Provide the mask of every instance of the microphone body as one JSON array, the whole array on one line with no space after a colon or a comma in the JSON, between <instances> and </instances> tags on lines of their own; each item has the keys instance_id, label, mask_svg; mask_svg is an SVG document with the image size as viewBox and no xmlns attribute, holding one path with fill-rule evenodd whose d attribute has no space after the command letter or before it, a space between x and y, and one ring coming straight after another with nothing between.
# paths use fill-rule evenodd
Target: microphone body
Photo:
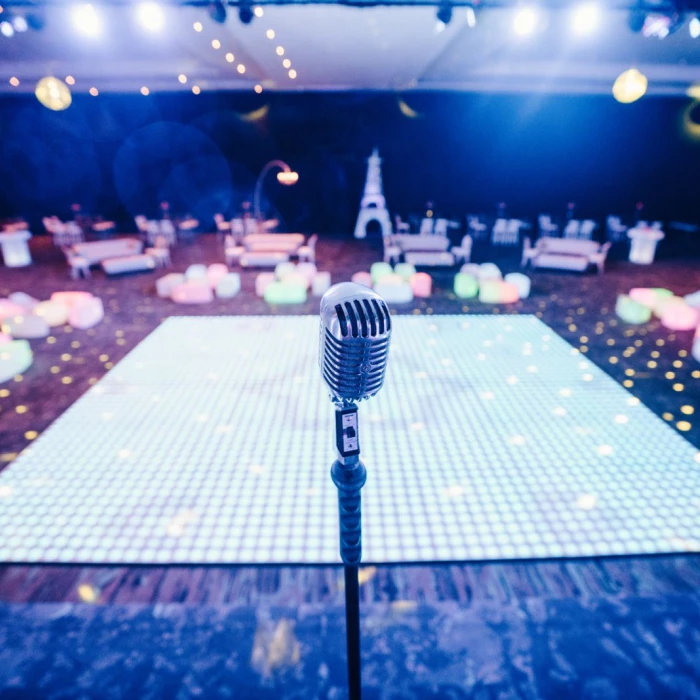
<instances>
[{"instance_id":1,"label":"microphone body","mask_svg":"<svg viewBox=\"0 0 700 700\"><path fill-rule=\"evenodd\" d=\"M331 469L331 476L338 489L340 529L340 553L345 565L357 565L361 558L361 500L360 491L366 480L366 470L359 458L360 452L358 411L356 403L374 396L383 387L391 335L391 316L384 300L371 289L355 283L341 283L330 288L321 299L319 349L319 367L336 409L336 446L338 457Z\"/></svg>"}]
</instances>

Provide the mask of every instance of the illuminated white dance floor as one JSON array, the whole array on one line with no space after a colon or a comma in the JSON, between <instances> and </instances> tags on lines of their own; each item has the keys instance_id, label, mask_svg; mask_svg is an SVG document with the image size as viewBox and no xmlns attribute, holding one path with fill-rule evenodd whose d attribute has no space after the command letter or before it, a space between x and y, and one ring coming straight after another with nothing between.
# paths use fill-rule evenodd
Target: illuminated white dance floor
<instances>
[{"instance_id":1,"label":"illuminated white dance floor","mask_svg":"<svg viewBox=\"0 0 700 700\"><path fill-rule=\"evenodd\" d=\"M696 449L534 316L396 316L386 385L377 397L361 405L361 443L369 477L363 492L364 562L475 560L671 552L700 549L700 456ZM317 368L318 317L174 318L165 322L79 400L0 476L0 562L148 563L338 563L336 491L328 472L333 459L333 411Z\"/></svg>"}]
</instances>

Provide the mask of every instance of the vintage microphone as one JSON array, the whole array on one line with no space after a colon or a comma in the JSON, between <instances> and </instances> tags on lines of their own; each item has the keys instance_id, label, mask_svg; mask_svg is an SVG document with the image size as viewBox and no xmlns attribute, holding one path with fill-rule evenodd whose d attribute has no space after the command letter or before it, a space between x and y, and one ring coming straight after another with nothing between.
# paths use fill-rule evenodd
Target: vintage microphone
<instances>
[{"instance_id":1,"label":"vintage microphone","mask_svg":"<svg viewBox=\"0 0 700 700\"><path fill-rule=\"evenodd\" d=\"M320 311L319 365L322 376L330 391L330 397L335 407L335 430L337 457L331 468L331 476L338 490L340 550L345 572L346 629L347 636L349 696L351 700L359 700L361 696L359 597L358 566L361 559L361 489L366 480L366 470L360 459L359 431L357 402L374 396L381 388L384 381L391 334L391 316L384 300L371 289L355 283L341 283L330 288L322 297Z\"/></svg>"}]
</instances>

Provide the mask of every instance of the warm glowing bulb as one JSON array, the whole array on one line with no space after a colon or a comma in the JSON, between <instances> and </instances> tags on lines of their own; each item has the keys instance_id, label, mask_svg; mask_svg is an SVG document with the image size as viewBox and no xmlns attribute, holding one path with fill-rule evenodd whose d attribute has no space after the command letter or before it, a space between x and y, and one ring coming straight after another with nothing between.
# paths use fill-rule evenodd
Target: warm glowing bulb
<instances>
[{"instance_id":1,"label":"warm glowing bulb","mask_svg":"<svg viewBox=\"0 0 700 700\"><path fill-rule=\"evenodd\" d=\"M91 87L89 91L90 95L94 96L98 96L99 92L97 88L95 87Z\"/></svg>"},{"instance_id":2,"label":"warm glowing bulb","mask_svg":"<svg viewBox=\"0 0 700 700\"><path fill-rule=\"evenodd\" d=\"M201 32L203 29L203 25L199 22L195 22L193 25L194 30L197 32Z\"/></svg>"},{"instance_id":3,"label":"warm glowing bulb","mask_svg":"<svg viewBox=\"0 0 700 700\"><path fill-rule=\"evenodd\" d=\"M213 39L211 43L211 44L213 48L218 50L219 49L221 45L219 40L215 39Z\"/></svg>"},{"instance_id":4,"label":"warm glowing bulb","mask_svg":"<svg viewBox=\"0 0 700 700\"><path fill-rule=\"evenodd\" d=\"M575 34L582 36L591 34L599 25L601 13L600 7L594 3L587 3L581 5L575 9L572 21L572 27Z\"/></svg>"},{"instance_id":5,"label":"warm glowing bulb","mask_svg":"<svg viewBox=\"0 0 700 700\"><path fill-rule=\"evenodd\" d=\"M259 18L264 16L264 11L262 7L258 6L256 6L254 10L254 15Z\"/></svg>"},{"instance_id":6,"label":"warm glowing bulb","mask_svg":"<svg viewBox=\"0 0 700 700\"><path fill-rule=\"evenodd\" d=\"M272 29L268 29L266 32L266 34L267 38L271 40L275 38L275 31Z\"/></svg>"},{"instance_id":7,"label":"warm glowing bulb","mask_svg":"<svg viewBox=\"0 0 700 700\"><path fill-rule=\"evenodd\" d=\"M20 82L18 78L13 76L13 77L10 78L9 82L12 86L16 87L19 86Z\"/></svg>"},{"instance_id":8,"label":"warm glowing bulb","mask_svg":"<svg viewBox=\"0 0 700 700\"><path fill-rule=\"evenodd\" d=\"M636 69L632 68L624 72L616 79L612 89L613 95L616 100L621 103L626 104L634 102L639 99L646 93L648 82L646 76Z\"/></svg>"},{"instance_id":9,"label":"warm glowing bulb","mask_svg":"<svg viewBox=\"0 0 700 700\"><path fill-rule=\"evenodd\" d=\"M282 63L283 63L283 67L288 69L289 68L291 67L291 61L287 58L285 58Z\"/></svg>"},{"instance_id":10,"label":"warm glowing bulb","mask_svg":"<svg viewBox=\"0 0 700 700\"><path fill-rule=\"evenodd\" d=\"M102 28L100 19L94 7L90 4L76 6L73 10L73 22L77 31L88 36L96 36L100 34Z\"/></svg>"},{"instance_id":11,"label":"warm glowing bulb","mask_svg":"<svg viewBox=\"0 0 700 700\"><path fill-rule=\"evenodd\" d=\"M193 94L197 95L200 94L201 90L200 90L199 86L195 85L192 88L192 90Z\"/></svg>"},{"instance_id":12,"label":"warm glowing bulb","mask_svg":"<svg viewBox=\"0 0 700 700\"><path fill-rule=\"evenodd\" d=\"M148 87L144 86L142 87L141 87L140 91L142 95L147 96L150 94Z\"/></svg>"},{"instance_id":13,"label":"warm glowing bulb","mask_svg":"<svg viewBox=\"0 0 700 700\"><path fill-rule=\"evenodd\" d=\"M276 49L276 51L277 55L281 56L284 55L285 51L283 47L282 46L278 46Z\"/></svg>"},{"instance_id":14,"label":"warm glowing bulb","mask_svg":"<svg viewBox=\"0 0 700 700\"><path fill-rule=\"evenodd\" d=\"M155 2L141 2L137 8L137 17L140 24L148 31L155 32L162 30L165 20L164 12L160 5Z\"/></svg>"},{"instance_id":15,"label":"warm glowing bulb","mask_svg":"<svg viewBox=\"0 0 700 700\"><path fill-rule=\"evenodd\" d=\"M691 38L696 38L700 37L700 19L697 17L693 17L689 23L689 31Z\"/></svg>"},{"instance_id":16,"label":"warm glowing bulb","mask_svg":"<svg viewBox=\"0 0 700 700\"><path fill-rule=\"evenodd\" d=\"M297 77L297 73L296 70L292 69L291 68L288 73L290 79L294 79Z\"/></svg>"},{"instance_id":17,"label":"warm glowing bulb","mask_svg":"<svg viewBox=\"0 0 700 700\"><path fill-rule=\"evenodd\" d=\"M181 74L178 76L178 80L181 84L185 84L187 81L187 76L183 74Z\"/></svg>"},{"instance_id":18,"label":"warm glowing bulb","mask_svg":"<svg viewBox=\"0 0 700 700\"><path fill-rule=\"evenodd\" d=\"M262 94L263 89L262 85L258 84L256 84L254 89L256 93L260 94L261 92Z\"/></svg>"},{"instance_id":19,"label":"warm glowing bulb","mask_svg":"<svg viewBox=\"0 0 700 700\"><path fill-rule=\"evenodd\" d=\"M69 75L70 76L66 76L65 81L68 85L73 85L75 84L75 80L74 77Z\"/></svg>"},{"instance_id":20,"label":"warm glowing bulb","mask_svg":"<svg viewBox=\"0 0 700 700\"><path fill-rule=\"evenodd\" d=\"M39 81L35 89L35 95L40 103L47 108L54 111L61 111L66 109L72 104L72 97L69 89L65 83L58 79L52 76L47 76Z\"/></svg>"},{"instance_id":21,"label":"warm glowing bulb","mask_svg":"<svg viewBox=\"0 0 700 700\"><path fill-rule=\"evenodd\" d=\"M534 7L522 7L517 10L515 14L513 26L515 33L520 36L526 36L532 34L536 28L538 20L538 13Z\"/></svg>"},{"instance_id":22,"label":"warm glowing bulb","mask_svg":"<svg viewBox=\"0 0 700 700\"><path fill-rule=\"evenodd\" d=\"M243 64L239 64L237 67L237 71L241 74L244 74L246 69L245 70L245 66Z\"/></svg>"},{"instance_id":23,"label":"warm glowing bulb","mask_svg":"<svg viewBox=\"0 0 700 700\"><path fill-rule=\"evenodd\" d=\"M234 54L229 52L225 55L226 61L230 63L234 61Z\"/></svg>"}]
</instances>

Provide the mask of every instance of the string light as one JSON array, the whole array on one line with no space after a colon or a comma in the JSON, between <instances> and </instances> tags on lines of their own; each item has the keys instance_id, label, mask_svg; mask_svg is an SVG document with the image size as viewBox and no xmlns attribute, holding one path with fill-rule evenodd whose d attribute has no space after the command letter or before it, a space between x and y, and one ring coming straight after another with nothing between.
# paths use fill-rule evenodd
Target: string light
<instances>
[{"instance_id":1,"label":"string light","mask_svg":"<svg viewBox=\"0 0 700 700\"><path fill-rule=\"evenodd\" d=\"M268 29L266 32L266 37L271 40L275 38L275 31L272 29Z\"/></svg>"},{"instance_id":2,"label":"string light","mask_svg":"<svg viewBox=\"0 0 700 700\"><path fill-rule=\"evenodd\" d=\"M287 58L286 57L283 61L283 67L288 69L289 68L291 67L291 61Z\"/></svg>"},{"instance_id":3,"label":"string light","mask_svg":"<svg viewBox=\"0 0 700 700\"><path fill-rule=\"evenodd\" d=\"M178 76L178 80L181 84L185 84L187 81L187 76L183 74L181 74Z\"/></svg>"},{"instance_id":4,"label":"string light","mask_svg":"<svg viewBox=\"0 0 700 700\"><path fill-rule=\"evenodd\" d=\"M68 85L73 85L75 84L75 80L73 76L69 75L70 76L66 76L65 81Z\"/></svg>"},{"instance_id":5,"label":"string light","mask_svg":"<svg viewBox=\"0 0 700 700\"><path fill-rule=\"evenodd\" d=\"M199 22L195 22L193 25L193 29L197 32L201 32L203 29L203 25Z\"/></svg>"},{"instance_id":6,"label":"string light","mask_svg":"<svg viewBox=\"0 0 700 700\"><path fill-rule=\"evenodd\" d=\"M262 93L263 89L262 85L258 84L254 87L255 92L258 94Z\"/></svg>"},{"instance_id":7,"label":"string light","mask_svg":"<svg viewBox=\"0 0 700 700\"><path fill-rule=\"evenodd\" d=\"M277 55L279 56L283 56L285 52L284 48L281 46L277 46L276 51Z\"/></svg>"},{"instance_id":8,"label":"string light","mask_svg":"<svg viewBox=\"0 0 700 700\"><path fill-rule=\"evenodd\" d=\"M142 95L147 96L150 94L148 87L144 86L142 87L141 87L140 91Z\"/></svg>"},{"instance_id":9,"label":"string light","mask_svg":"<svg viewBox=\"0 0 700 700\"><path fill-rule=\"evenodd\" d=\"M193 94L197 95L200 94L201 91L199 86L195 85L192 88L192 90Z\"/></svg>"},{"instance_id":10,"label":"string light","mask_svg":"<svg viewBox=\"0 0 700 700\"><path fill-rule=\"evenodd\" d=\"M229 52L225 56L227 62L231 63L233 62L235 57L234 54Z\"/></svg>"},{"instance_id":11,"label":"string light","mask_svg":"<svg viewBox=\"0 0 700 700\"><path fill-rule=\"evenodd\" d=\"M244 74L246 69L245 70L245 66L243 64L239 64L237 67L237 71L241 74Z\"/></svg>"},{"instance_id":12,"label":"string light","mask_svg":"<svg viewBox=\"0 0 700 700\"><path fill-rule=\"evenodd\" d=\"M297 77L297 73L296 70L292 69L291 68L288 73L290 79L294 79Z\"/></svg>"},{"instance_id":13,"label":"string light","mask_svg":"<svg viewBox=\"0 0 700 700\"><path fill-rule=\"evenodd\" d=\"M213 39L211 43L212 47L217 50L219 49L221 45L219 40L217 39Z\"/></svg>"},{"instance_id":14,"label":"string light","mask_svg":"<svg viewBox=\"0 0 700 700\"><path fill-rule=\"evenodd\" d=\"M19 79L13 76L9 80L10 86L11 84L14 88L15 87L19 86L20 82Z\"/></svg>"},{"instance_id":15,"label":"string light","mask_svg":"<svg viewBox=\"0 0 700 700\"><path fill-rule=\"evenodd\" d=\"M91 87L89 90L89 94L93 96L98 96L99 92L97 88L95 87Z\"/></svg>"},{"instance_id":16,"label":"string light","mask_svg":"<svg viewBox=\"0 0 700 700\"><path fill-rule=\"evenodd\" d=\"M254 12L255 16L259 18L263 17L264 13L264 11L262 7L258 6L256 6L254 10Z\"/></svg>"}]
</instances>

